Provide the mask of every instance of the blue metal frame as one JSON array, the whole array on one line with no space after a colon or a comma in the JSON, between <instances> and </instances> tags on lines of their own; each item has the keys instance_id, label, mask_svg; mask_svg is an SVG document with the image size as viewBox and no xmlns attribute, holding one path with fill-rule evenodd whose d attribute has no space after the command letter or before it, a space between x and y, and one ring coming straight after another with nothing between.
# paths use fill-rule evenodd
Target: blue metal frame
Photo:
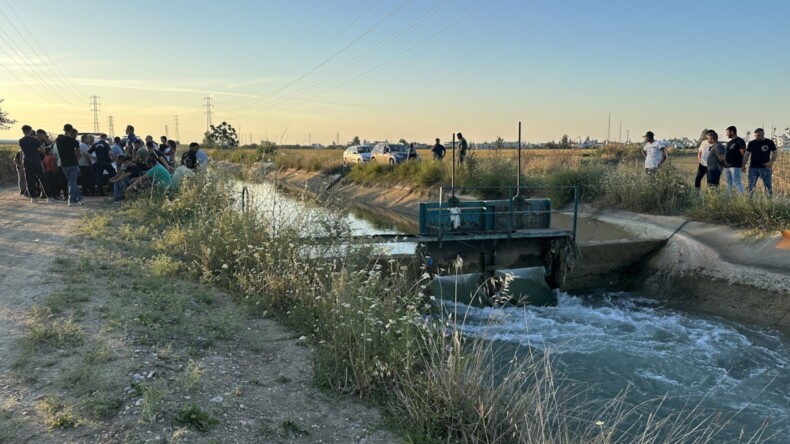
<instances>
[{"instance_id":1,"label":"blue metal frame","mask_svg":"<svg viewBox=\"0 0 790 444\"><path fill-rule=\"evenodd\" d=\"M541 238L540 234L554 236L560 233L576 237L579 198L579 186L535 186L533 187L499 187L495 188L473 187L441 187L438 202L424 202L419 204L419 232L421 236L435 237L441 240L448 237L481 238L513 238L515 233L520 233L517 237L534 237L524 236L523 232L534 231ZM550 189L560 189L573 190L573 226L571 232L551 229L551 215L553 211L550 199L544 198L522 199L521 192L527 188L531 188L543 191ZM461 190L468 192L478 190L493 190L500 193L507 192L508 199L476 200L457 200L453 206L444 200L445 195L456 196ZM456 206L460 211L460 227L453 230L450 209Z\"/></svg>"}]
</instances>

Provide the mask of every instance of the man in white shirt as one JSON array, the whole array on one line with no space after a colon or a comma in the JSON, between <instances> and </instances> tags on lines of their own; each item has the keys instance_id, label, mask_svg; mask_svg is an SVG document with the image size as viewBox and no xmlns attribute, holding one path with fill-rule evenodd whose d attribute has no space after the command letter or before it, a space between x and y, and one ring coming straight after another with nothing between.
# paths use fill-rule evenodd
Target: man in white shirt
<instances>
[{"instance_id":1,"label":"man in white shirt","mask_svg":"<svg viewBox=\"0 0 790 444\"><path fill-rule=\"evenodd\" d=\"M707 136L710 131L707 131L705 134L706 138L701 142L698 148L698 167L697 174L695 178L695 188L698 193L700 192L701 188L702 179L705 178L708 170L708 165L707 161L709 152L711 145L708 141Z\"/></svg>"},{"instance_id":2,"label":"man in white shirt","mask_svg":"<svg viewBox=\"0 0 790 444\"><path fill-rule=\"evenodd\" d=\"M661 143L654 140L654 135L652 131L648 131L644 136L645 144L642 150L645 157L645 169L648 174L654 174L661 165L665 162L667 157L665 146Z\"/></svg>"}]
</instances>

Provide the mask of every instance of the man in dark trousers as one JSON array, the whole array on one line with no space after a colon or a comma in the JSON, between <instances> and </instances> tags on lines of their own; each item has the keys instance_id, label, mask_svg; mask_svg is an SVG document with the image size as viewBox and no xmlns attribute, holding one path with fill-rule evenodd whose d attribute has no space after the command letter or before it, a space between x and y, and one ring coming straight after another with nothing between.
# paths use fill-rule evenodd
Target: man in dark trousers
<instances>
[{"instance_id":1,"label":"man in dark trousers","mask_svg":"<svg viewBox=\"0 0 790 444\"><path fill-rule=\"evenodd\" d=\"M726 134L730 140L726 145L726 171L726 177L729 190L737 189L739 193L743 194L743 185L741 175L746 145L745 141L737 135L737 127L731 126L726 129Z\"/></svg>"},{"instance_id":2,"label":"man in dark trousers","mask_svg":"<svg viewBox=\"0 0 790 444\"><path fill-rule=\"evenodd\" d=\"M100 140L95 142L87 152L96 156L96 162L93 167L95 174L95 178L98 194L101 196L106 196L104 189L104 172L106 171L109 175L111 177L115 176L116 172L112 165L112 161L111 154L112 150L105 133L100 135Z\"/></svg>"},{"instance_id":3,"label":"man in dark trousers","mask_svg":"<svg viewBox=\"0 0 790 444\"><path fill-rule=\"evenodd\" d=\"M80 155L80 148L79 143L76 139L77 132L71 124L64 124L64 134L59 136L56 140L56 145L59 157L61 161L61 168L68 181L69 197L68 206L81 205L85 202L81 198L77 184L77 180L79 172L78 158Z\"/></svg>"},{"instance_id":4,"label":"man in dark trousers","mask_svg":"<svg viewBox=\"0 0 790 444\"><path fill-rule=\"evenodd\" d=\"M457 135L459 142L458 141L459 152L458 150L459 158L459 163L462 165L466 157L468 148L468 144L466 140L460 132Z\"/></svg>"},{"instance_id":5,"label":"man in dark trousers","mask_svg":"<svg viewBox=\"0 0 790 444\"><path fill-rule=\"evenodd\" d=\"M742 171L746 172L746 165L749 163L748 181L748 191L750 196L753 194L758 178L762 179L765 187L769 195L772 195L772 167L776 160L777 156L777 149L773 141L764 137L764 131L761 127L754 130L755 139L748 143L743 163Z\"/></svg>"},{"instance_id":6,"label":"man in dark trousers","mask_svg":"<svg viewBox=\"0 0 790 444\"><path fill-rule=\"evenodd\" d=\"M444 158L446 151L445 147L440 143L440 139L436 137L435 142L435 144L431 150L433 154L433 159L438 160L440 160Z\"/></svg>"},{"instance_id":7,"label":"man in dark trousers","mask_svg":"<svg viewBox=\"0 0 790 444\"><path fill-rule=\"evenodd\" d=\"M27 184L27 188L31 198L31 203L35 203L38 196L34 193L38 183L45 194L40 197L47 199L44 201L49 203L52 192L45 178L44 171L42 165L42 153L41 149L42 143L35 135L35 133L30 125L23 125L22 130L24 135L19 141L19 145L24 156L23 162Z\"/></svg>"}]
</instances>

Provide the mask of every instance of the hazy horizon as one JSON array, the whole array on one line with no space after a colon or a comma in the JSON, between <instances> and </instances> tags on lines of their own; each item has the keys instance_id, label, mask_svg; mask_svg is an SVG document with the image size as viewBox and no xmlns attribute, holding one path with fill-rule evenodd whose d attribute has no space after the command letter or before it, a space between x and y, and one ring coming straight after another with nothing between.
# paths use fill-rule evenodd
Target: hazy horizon
<instances>
[{"instance_id":1,"label":"hazy horizon","mask_svg":"<svg viewBox=\"0 0 790 444\"><path fill-rule=\"evenodd\" d=\"M66 121L85 132L95 129L90 96L99 96L99 131L108 132L108 116L113 116L116 135L131 123L140 135L176 135L176 114L181 142L200 141L206 128L205 97L212 97L212 123L227 121L239 129L245 143L266 138L285 144L346 142L355 137L372 140L446 140L459 131L473 141L517 140L517 121L523 121L523 141L546 142L568 136L605 140L611 112L610 140L637 141L649 129L660 139L697 136L702 128L723 129L736 124L742 134L759 126L775 126L780 133L789 125L786 38L781 22L790 10L787 1L665 1L658 4L618 1L599 3L582 1L526 2L456 0L300 1L242 1L219 8L215 2L155 2L147 0L131 4L87 0L75 5L43 0L31 0L24 3L0 1L0 105L18 124L0 134L0 139L17 140L23 123L58 134Z\"/></svg>"}]
</instances>

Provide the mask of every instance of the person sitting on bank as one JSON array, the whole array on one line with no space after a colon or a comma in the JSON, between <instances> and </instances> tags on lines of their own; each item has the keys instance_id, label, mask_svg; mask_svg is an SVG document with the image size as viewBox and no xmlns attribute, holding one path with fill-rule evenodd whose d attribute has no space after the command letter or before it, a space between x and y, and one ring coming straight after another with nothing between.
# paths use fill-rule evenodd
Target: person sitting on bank
<instances>
[{"instance_id":1,"label":"person sitting on bank","mask_svg":"<svg viewBox=\"0 0 790 444\"><path fill-rule=\"evenodd\" d=\"M157 159L153 157L149 157L145 162L149 169L144 174L133 181L126 191L130 191L141 188L144 185L150 184L153 187L163 192L168 190L172 184L172 178L169 172L159 163Z\"/></svg>"}]
</instances>

